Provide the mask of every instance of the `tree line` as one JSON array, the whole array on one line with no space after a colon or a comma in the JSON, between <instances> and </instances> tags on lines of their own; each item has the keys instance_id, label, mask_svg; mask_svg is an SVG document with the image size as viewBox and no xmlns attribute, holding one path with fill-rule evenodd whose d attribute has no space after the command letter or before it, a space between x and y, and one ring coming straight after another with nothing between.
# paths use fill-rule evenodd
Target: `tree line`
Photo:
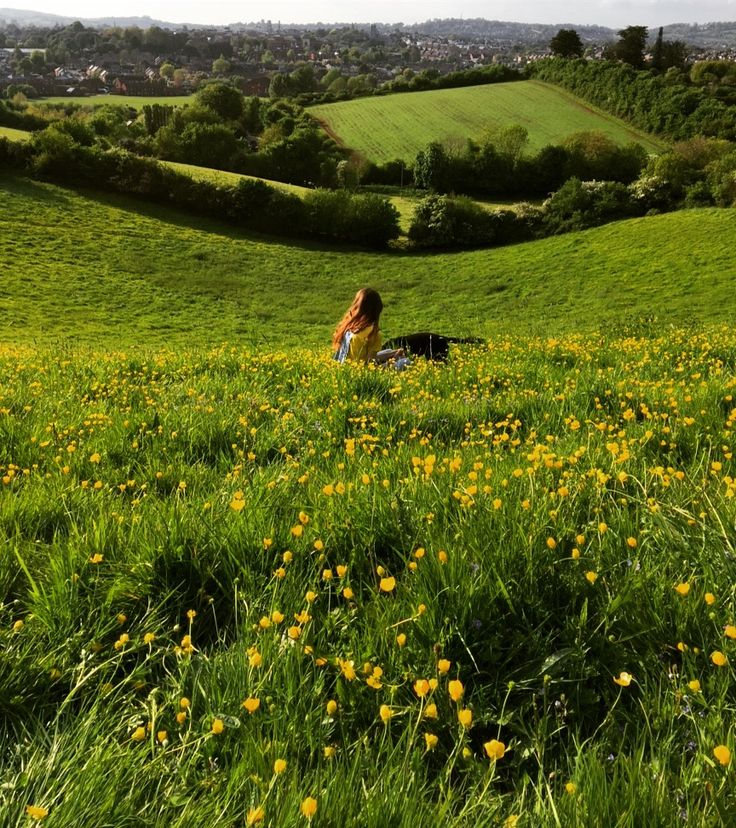
<instances>
[{"instance_id":1,"label":"tree line","mask_svg":"<svg viewBox=\"0 0 736 828\"><path fill-rule=\"evenodd\" d=\"M646 131L680 141L698 135L736 140L736 65L723 61L709 61L694 64L688 74L676 68L661 74L648 70L639 70L628 64L577 59L550 58L536 63L527 68L530 76L562 87L606 111L629 122Z\"/></svg>"}]
</instances>

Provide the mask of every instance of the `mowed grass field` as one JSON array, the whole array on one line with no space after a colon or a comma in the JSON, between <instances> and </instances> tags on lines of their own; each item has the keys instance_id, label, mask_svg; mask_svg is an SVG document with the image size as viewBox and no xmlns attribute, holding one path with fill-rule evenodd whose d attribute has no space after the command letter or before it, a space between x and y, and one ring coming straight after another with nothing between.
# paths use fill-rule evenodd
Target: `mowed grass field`
<instances>
[{"instance_id":1,"label":"mowed grass field","mask_svg":"<svg viewBox=\"0 0 736 828\"><path fill-rule=\"evenodd\" d=\"M107 94L100 94L88 96L64 96L50 97L39 99L37 103L77 103L83 106L114 105L126 106L141 110L145 105L160 104L175 106L183 106L193 101L195 95L154 97Z\"/></svg>"},{"instance_id":2,"label":"mowed grass field","mask_svg":"<svg viewBox=\"0 0 736 828\"><path fill-rule=\"evenodd\" d=\"M413 160L415 155L432 141L464 141L469 138L478 139L487 130L514 124L523 125L529 131L529 151L537 151L546 145L558 143L573 132L599 130L621 144L639 142L649 153L658 153L664 146L663 142L631 127L616 118L594 109L578 98L556 87L534 80L445 90L436 90L360 99L312 107L308 111L345 145L364 154L370 161L381 162L396 159Z\"/></svg>"},{"instance_id":3,"label":"mowed grass field","mask_svg":"<svg viewBox=\"0 0 736 828\"><path fill-rule=\"evenodd\" d=\"M88 195L7 175L0 179L0 255L5 263L0 298L3 325L0 340L30 342L42 339L126 345L132 342L157 344L230 341L255 344L309 344L327 348L332 328L358 288L369 284L381 291L387 306L382 325L387 335L425 328L458 335L486 335L514 330L520 332L585 330L655 313L663 321L719 321L736 312L736 250L732 243L736 229L736 210L701 209L621 222L582 232L506 248L435 254L375 253L248 234L226 225L119 196Z\"/></svg>"}]
</instances>

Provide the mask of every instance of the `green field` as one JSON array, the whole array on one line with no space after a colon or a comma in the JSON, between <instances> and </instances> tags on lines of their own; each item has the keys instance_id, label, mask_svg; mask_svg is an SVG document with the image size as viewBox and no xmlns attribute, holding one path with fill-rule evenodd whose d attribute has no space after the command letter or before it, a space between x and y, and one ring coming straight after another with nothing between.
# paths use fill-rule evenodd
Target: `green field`
<instances>
[{"instance_id":1,"label":"green field","mask_svg":"<svg viewBox=\"0 0 736 828\"><path fill-rule=\"evenodd\" d=\"M39 99L37 103L77 103L83 106L114 105L126 106L141 110L144 106L156 104L179 106L185 105L193 101L195 95L154 97L107 94L100 94L88 96L66 96L50 97Z\"/></svg>"},{"instance_id":2,"label":"green field","mask_svg":"<svg viewBox=\"0 0 736 828\"><path fill-rule=\"evenodd\" d=\"M13 141L21 141L28 140L32 133L24 130L20 130L7 127L0 126L0 138L6 138Z\"/></svg>"},{"instance_id":3,"label":"green field","mask_svg":"<svg viewBox=\"0 0 736 828\"><path fill-rule=\"evenodd\" d=\"M1 177L3 209L0 215L0 254L6 263L0 297L6 339L31 343L40 336L106 344L233 341L259 343L326 343L336 320L357 288L368 283L380 289L387 303L386 332L428 328L455 334L587 330L622 319L656 314L663 321L718 321L736 311L734 232L736 228L736 210L701 209L615 223L600 228L506 248L435 254L371 253L245 234L225 225L121 197L79 193L14 177Z\"/></svg>"},{"instance_id":4,"label":"green field","mask_svg":"<svg viewBox=\"0 0 736 828\"><path fill-rule=\"evenodd\" d=\"M232 186L242 179L259 180L273 187L301 196L308 192L308 188L268 179L262 179L252 176L226 171L176 162L161 161L159 162L196 180L209 181L222 186Z\"/></svg>"},{"instance_id":5,"label":"green field","mask_svg":"<svg viewBox=\"0 0 736 828\"><path fill-rule=\"evenodd\" d=\"M0 825L6 828L100 826L142 828L651 828L731 826L736 808L733 753L736 749L736 371L735 210L683 210L503 249L446 254L373 253L271 239L128 198L75 191L4 174L0 179L0 315ZM403 372L331 361L330 332L359 285L379 288L386 304L381 323L386 336L419 328L484 337L478 346L453 346L448 364L416 362Z\"/></svg>"},{"instance_id":6,"label":"green field","mask_svg":"<svg viewBox=\"0 0 736 828\"><path fill-rule=\"evenodd\" d=\"M639 142L649 153L659 153L665 145L660 140L634 129L616 118L594 109L576 97L556 87L536 81L524 81L445 90L436 90L360 99L312 107L308 112L325 124L343 144L362 153L371 161L382 162L399 158L408 162L431 141L463 142L469 138L478 139L487 130L519 123L529 131L529 151L537 151L545 145L558 143L573 132L599 130L621 144Z\"/></svg>"}]
</instances>

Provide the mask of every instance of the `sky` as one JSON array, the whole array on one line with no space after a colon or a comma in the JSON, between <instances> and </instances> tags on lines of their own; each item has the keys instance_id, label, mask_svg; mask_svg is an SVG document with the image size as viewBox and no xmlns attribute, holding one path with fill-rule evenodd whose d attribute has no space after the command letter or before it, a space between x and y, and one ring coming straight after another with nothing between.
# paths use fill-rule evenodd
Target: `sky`
<instances>
[{"instance_id":1,"label":"sky","mask_svg":"<svg viewBox=\"0 0 736 828\"><path fill-rule=\"evenodd\" d=\"M659 26L668 24L736 20L736 0L601 0L520 0L389 0L375 0L359 3L329 0L212 0L207 3L196 0L129 0L114 3L106 0L32 0L26 4L0 1L0 5L69 16L85 17L144 16L175 23L221 24L269 19L275 23L358 22L414 23L433 18L461 17L534 23L595 24L619 28L631 25Z\"/></svg>"}]
</instances>

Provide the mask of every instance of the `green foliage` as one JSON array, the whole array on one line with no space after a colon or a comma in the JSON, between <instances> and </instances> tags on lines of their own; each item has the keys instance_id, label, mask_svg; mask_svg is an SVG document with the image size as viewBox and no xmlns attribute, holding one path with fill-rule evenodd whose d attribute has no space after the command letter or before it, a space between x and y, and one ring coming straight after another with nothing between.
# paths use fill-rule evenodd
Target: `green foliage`
<instances>
[{"instance_id":1,"label":"green foliage","mask_svg":"<svg viewBox=\"0 0 736 828\"><path fill-rule=\"evenodd\" d=\"M383 96L311 107L308 112L329 127L330 133L339 136L342 143L377 163L400 159L408 161L432 142L481 140L487 131L521 123L528 129L530 152L537 152L546 145L559 143L570 134L583 131L600 130L621 145L636 140L649 152L659 152L664 145L650 136L633 132L629 126L584 106L561 90L535 81L525 81L456 89L434 90L420 94ZM577 61L559 61L563 65L577 65Z\"/></svg>"},{"instance_id":2,"label":"green foliage","mask_svg":"<svg viewBox=\"0 0 736 828\"><path fill-rule=\"evenodd\" d=\"M736 140L736 109L712 95L708 87L692 87L687 84L687 77L673 69L665 75L657 75L647 71L636 71L633 67L606 61L564 60L552 58L534 63L530 70L536 78L559 85L617 117L625 119L641 129L677 140L683 140L699 135Z\"/></svg>"},{"instance_id":3,"label":"green foliage","mask_svg":"<svg viewBox=\"0 0 736 828\"><path fill-rule=\"evenodd\" d=\"M584 52L584 46L576 30L572 29L560 29L550 42L549 46L554 56L565 58L582 57Z\"/></svg>"},{"instance_id":4,"label":"green foliage","mask_svg":"<svg viewBox=\"0 0 736 828\"><path fill-rule=\"evenodd\" d=\"M432 195L422 200L416 208L408 234L410 240L418 247L456 247L500 245L531 238L524 221L519 219L515 212L507 210L489 211L469 199Z\"/></svg>"},{"instance_id":5,"label":"green foliage","mask_svg":"<svg viewBox=\"0 0 736 828\"><path fill-rule=\"evenodd\" d=\"M335 191L318 190L308 192L302 200L308 216L307 225L313 234L346 240L374 248L384 248L399 235L399 214L395 207L384 198L374 194L360 195L352 195L344 190Z\"/></svg>"},{"instance_id":6,"label":"green foliage","mask_svg":"<svg viewBox=\"0 0 736 828\"><path fill-rule=\"evenodd\" d=\"M244 109L244 99L242 93L237 89L227 84L215 82L204 85L196 94L194 100L197 105L212 112L224 121L236 121L242 117Z\"/></svg>"},{"instance_id":7,"label":"green foliage","mask_svg":"<svg viewBox=\"0 0 736 828\"><path fill-rule=\"evenodd\" d=\"M174 112L174 108L172 106L155 103L155 104L144 106L142 110L146 129L149 135L154 135L163 127L167 125L170 121Z\"/></svg>"},{"instance_id":8,"label":"green foliage","mask_svg":"<svg viewBox=\"0 0 736 828\"><path fill-rule=\"evenodd\" d=\"M575 178L571 178L543 204L543 226L546 233L561 233L573 231L638 214L642 210L626 186L617 182L605 181L581 181Z\"/></svg>"},{"instance_id":9,"label":"green foliage","mask_svg":"<svg viewBox=\"0 0 736 828\"><path fill-rule=\"evenodd\" d=\"M644 67L644 55L646 47L648 35L648 31L647 27L641 26L630 26L618 32L619 39L614 48L614 52L617 59L635 68L640 69Z\"/></svg>"}]
</instances>

